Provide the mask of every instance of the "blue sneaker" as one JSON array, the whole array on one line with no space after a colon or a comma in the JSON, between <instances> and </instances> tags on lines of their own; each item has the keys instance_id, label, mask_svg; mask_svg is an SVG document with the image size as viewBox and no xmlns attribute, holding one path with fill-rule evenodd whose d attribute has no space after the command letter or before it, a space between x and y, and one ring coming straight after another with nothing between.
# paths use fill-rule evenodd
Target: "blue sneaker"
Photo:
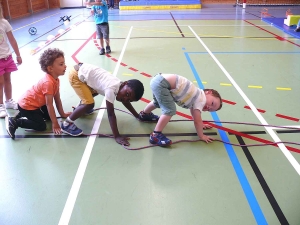
<instances>
[{"instance_id":1,"label":"blue sneaker","mask_svg":"<svg viewBox=\"0 0 300 225\"><path fill-rule=\"evenodd\" d=\"M70 123L66 126L65 127L63 122L61 125L61 128L62 132L68 134L72 136L78 136L82 134L83 132L82 130L77 127L74 123Z\"/></svg>"},{"instance_id":2,"label":"blue sneaker","mask_svg":"<svg viewBox=\"0 0 300 225\"><path fill-rule=\"evenodd\" d=\"M144 111L141 111L139 114L139 120L143 121L152 122L157 122L159 120L159 116L153 114L152 112L148 113L144 113Z\"/></svg>"},{"instance_id":3,"label":"blue sneaker","mask_svg":"<svg viewBox=\"0 0 300 225\"><path fill-rule=\"evenodd\" d=\"M164 134L160 133L154 133L154 132L150 134L150 138L149 141L152 145L153 144L161 146L167 146L172 144L172 141L166 137L165 136Z\"/></svg>"}]
</instances>

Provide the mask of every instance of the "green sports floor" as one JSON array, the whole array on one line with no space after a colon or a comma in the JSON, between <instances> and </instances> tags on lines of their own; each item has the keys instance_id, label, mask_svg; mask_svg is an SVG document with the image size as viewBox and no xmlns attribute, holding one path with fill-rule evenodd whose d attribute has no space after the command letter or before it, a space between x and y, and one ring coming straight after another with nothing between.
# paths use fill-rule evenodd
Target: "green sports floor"
<instances>
[{"instance_id":1,"label":"green sports floor","mask_svg":"<svg viewBox=\"0 0 300 225\"><path fill-rule=\"evenodd\" d=\"M174 141L186 140L168 147L151 147L138 150L127 150L110 138L94 136L71 137L66 135L52 135L50 122L46 132L36 132L20 129L16 131L16 140L11 140L5 129L4 119L0 119L0 225L7 225L182 225L224 225L283 224L300 225L300 87L300 39L295 38L262 21L260 17L262 7L248 7L244 9L230 5L204 5L201 10L161 11L125 11L113 10L109 11L111 45L112 53L101 57L95 35L95 25L87 9L51 10L20 19L10 21L24 61L18 71L12 74L13 96L16 100L44 75L39 66L38 59L41 52L48 47L59 48L64 51L68 68L80 61L101 66L122 80L139 79L144 83L145 93L142 100L133 104L137 111L141 111L152 98L150 80L157 72L178 74L188 78L201 88L213 88L219 91L224 101L223 108L215 113L203 113L203 118L215 127L204 132L219 140L209 144L198 142L193 123L189 121L171 122L163 132ZM116 111L119 132L130 137L130 148L140 148L149 146L149 135L156 124L140 122L124 112ZM75 123L86 133L112 134L105 110L97 110L94 114L80 118ZM71 111L80 101L68 82L68 71L61 78L61 97L65 111ZM177 107L178 113L173 120L188 120L190 115L188 110ZM284 17L287 7L268 8L273 17ZM103 96L96 96L96 108L105 107ZM59 22L60 17L72 15L70 24ZM30 27L37 28L37 34L31 35L27 32ZM125 111L123 105L117 102L114 107ZM300 14L300 7L294 7L292 12ZM10 116L17 115L15 110L7 110ZM274 142L285 142L277 145L269 145ZM260 145L254 147L238 145ZM157 108L154 113L161 114Z\"/></svg>"}]
</instances>

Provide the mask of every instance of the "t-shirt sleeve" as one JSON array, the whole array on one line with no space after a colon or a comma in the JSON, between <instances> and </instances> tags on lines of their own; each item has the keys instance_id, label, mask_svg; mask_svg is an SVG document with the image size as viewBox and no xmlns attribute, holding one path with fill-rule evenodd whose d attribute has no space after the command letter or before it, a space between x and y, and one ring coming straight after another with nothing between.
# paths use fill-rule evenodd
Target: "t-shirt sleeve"
<instances>
[{"instance_id":1,"label":"t-shirt sleeve","mask_svg":"<svg viewBox=\"0 0 300 225\"><path fill-rule=\"evenodd\" d=\"M53 83L49 82L45 82L41 85L43 86L41 87L43 95L55 95L54 91L55 93L55 91Z\"/></svg>"},{"instance_id":2,"label":"t-shirt sleeve","mask_svg":"<svg viewBox=\"0 0 300 225\"><path fill-rule=\"evenodd\" d=\"M108 87L105 91L105 94L106 100L113 104L114 104L115 98L116 100L116 94L115 96L114 90L113 90L109 88Z\"/></svg>"},{"instance_id":3,"label":"t-shirt sleeve","mask_svg":"<svg viewBox=\"0 0 300 225\"><path fill-rule=\"evenodd\" d=\"M5 31L6 33L10 31L12 31L12 27L7 20L3 20L6 22L4 22L5 26Z\"/></svg>"}]
</instances>

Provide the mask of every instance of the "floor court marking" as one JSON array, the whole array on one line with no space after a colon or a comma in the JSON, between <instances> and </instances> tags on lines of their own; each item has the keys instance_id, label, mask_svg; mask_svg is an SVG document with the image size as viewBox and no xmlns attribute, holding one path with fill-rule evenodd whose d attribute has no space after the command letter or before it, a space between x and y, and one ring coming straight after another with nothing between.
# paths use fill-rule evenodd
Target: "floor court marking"
<instances>
[{"instance_id":1,"label":"floor court marking","mask_svg":"<svg viewBox=\"0 0 300 225\"><path fill-rule=\"evenodd\" d=\"M70 191L64 208L59 222L59 225L65 225L69 224L69 223L75 203L78 195L79 191L88 163L94 144L95 140L96 140L97 136L90 136L82 157L81 161L76 174ZM117 76L116 75L119 69L120 65L122 59L129 40L132 31L132 27L131 27L128 34L122 50L117 64L113 73L113 76ZM97 117L92 130L91 132L93 133L97 133L100 127L104 112L104 110L99 110ZM101 107L106 107L106 101L104 97L103 103L102 101Z\"/></svg>"},{"instance_id":2,"label":"floor court marking","mask_svg":"<svg viewBox=\"0 0 300 225\"><path fill-rule=\"evenodd\" d=\"M202 45L213 59L226 76L230 81L247 104L261 123L261 124L265 124L268 125L267 121L266 121L258 111L254 105L242 90L231 76L218 60L210 50L195 32L189 25L189 29L193 32L195 36ZM299 164L288 149L286 147L284 144L278 144L278 146L287 159L291 164L298 174L299 176L300 174L300 166ZM281 141L277 135L274 131L274 130L268 127L264 127L269 134L275 143L276 142L281 142Z\"/></svg>"}]
</instances>

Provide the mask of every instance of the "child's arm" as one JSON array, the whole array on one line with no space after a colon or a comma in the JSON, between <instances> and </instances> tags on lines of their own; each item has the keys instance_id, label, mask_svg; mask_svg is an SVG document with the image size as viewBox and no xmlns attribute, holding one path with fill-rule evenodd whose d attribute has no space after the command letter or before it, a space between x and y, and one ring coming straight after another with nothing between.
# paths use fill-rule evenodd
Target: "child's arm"
<instances>
[{"instance_id":1,"label":"child's arm","mask_svg":"<svg viewBox=\"0 0 300 225\"><path fill-rule=\"evenodd\" d=\"M207 143L212 142L213 138L212 138L208 136L204 135L203 131L203 127L204 128L202 119L200 110L196 109L192 109L190 110L192 115L192 116L194 120L194 125L197 132L199 138Z\"/></svg>"},{"instance_id":2,"label":"child's arm","mask_svg":"<svg viewBox=\"0 0 300 225\"><path fill-rule=\"evenodd\" d=\"M67 117L73 112L68 112L66 113L64 112L60 96L60 92L58 91L54 97L55 103L58 111L61 116L62 117L66 118Z\"/></svg>"},{"instance_id":3,"label":"child's arm","mask_svg":"<svg viewBox=\"0 0 300 225\"><path fill-rule=\"evenodd\" d=\"M122 102L123 105L132 113L134 117L139 118L139 115L133 107L131 103L129 102L124 103L126 102Z\"/></svg>"},{"instance_id":4,"label":"child's arm","mask_svg":"<svg viewBox=\"0 0 300 225\"><path fill-rule=\"evenodd\" d=\"M13 49L16 55L17 61L20 66L22 63L22 58L21 58L19 50L18 45L11 31L10 31L6 33L11 46L12 46Z\"/></svg>"},{"instance_id":5,"label":"child's arm","mask_svg":"<svg viewBox=\"0 0 300 225\"><path fill-rule=\"evenodd\" d=\"M47 109L51 120L52 122L52 129L55 134L61 134L61 129L58 123L55 112L53 105L53 97L55 96L47 94L45 96Z\"/></svg>"},{"instance_id":6,"label":"child's arm","mask_svg":"<svg viewBox=\"0 0 300 225\"><path fill-rule=\"evenodd\" d=\"M117 123L117 121L114 110L114 106L111 102L107 101L106 102L107 110L109 122L115 139L117 143L128 146L130 145L128 141L130 138L122 136L120 134L118 130Z\"/></svg>"}]
</instances>

